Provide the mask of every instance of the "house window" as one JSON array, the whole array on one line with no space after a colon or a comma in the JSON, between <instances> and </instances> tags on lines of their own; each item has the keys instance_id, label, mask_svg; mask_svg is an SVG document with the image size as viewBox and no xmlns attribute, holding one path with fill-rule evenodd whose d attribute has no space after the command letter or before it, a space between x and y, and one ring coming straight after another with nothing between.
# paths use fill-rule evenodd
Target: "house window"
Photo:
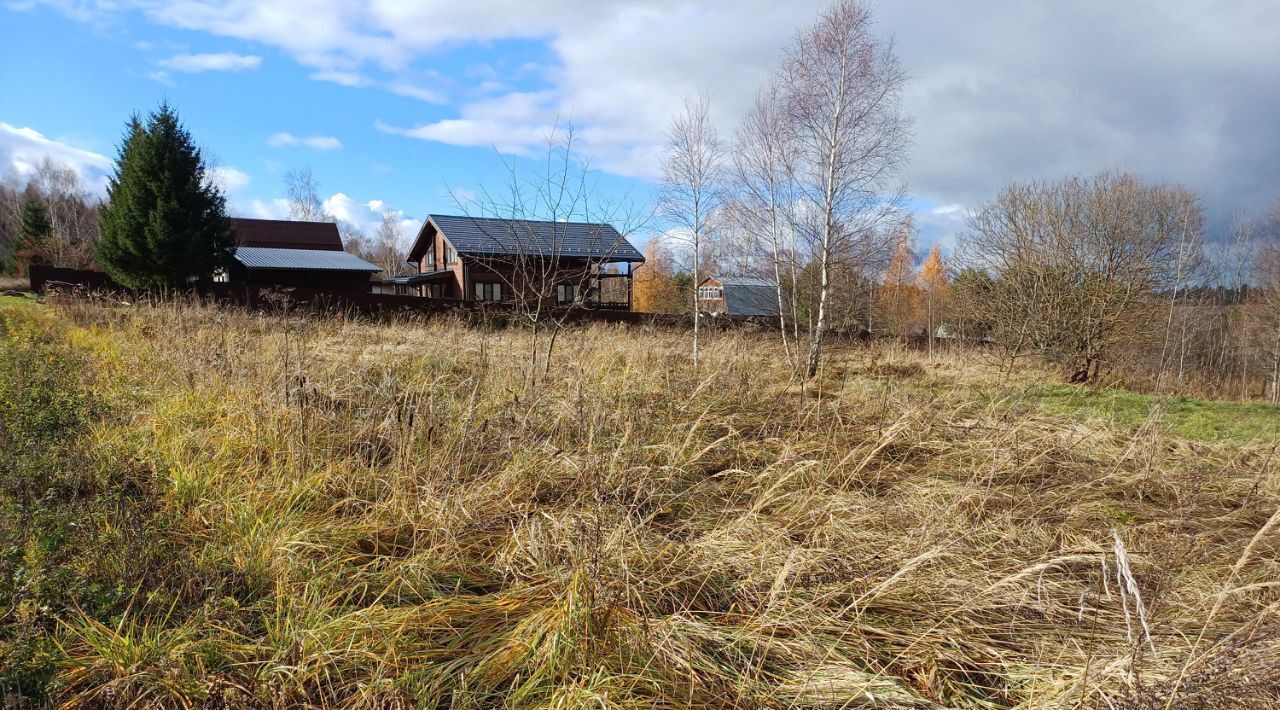
<instances>
[{"instance_id":1,"label":"house window","mask_svg":"<svg viewBox=\"0 0 1280 710\"><path fill-rule=\"evenodd\" d=\"M486 283L476 282L474 285L476 300L485 301L502 301L502 289L500 283Z\"/></svg>"},{"instance_id":2,"label":"house window","mask_svg":"<svg viewBox=\"0 0 1280 710\"><path fill-rule=\"evenodd\" d=\"M723 296L723 292L721 288L717 287L702 287L698 289L698 298L704 300L721 299Z\"/></svg>"},{"instance_id":3,"label":"house window","mask_svg":"<svg viewBox=\"0 0 1280 710\"><path fill-rule=\"evenodd\" d=\"M444 245L445 266L456 264L457 255L455 250L452 245L446 242Z\"/></svg>"},{"instance_id":4,"label":"house window","mask_svg":"<svg viewBox=\"0 0 1280 710\"><path fill-rule=\"evenodd\" d=\"M579 292L579 286L576 284L557 284L556 289L557 303L562 305L571 303L577 300Z\"/></svg>"},{"instance_id":5,"label":"house window","mask_svg":"<svg viewBox=\"0 0 1280 710\"><path fill-rule=\"evenodd\" d=\"M428 298L437 299L445 298L445 291L447 284L443 283L432 283L427 286L427 294Z\"/></svg>"}]
</instances>

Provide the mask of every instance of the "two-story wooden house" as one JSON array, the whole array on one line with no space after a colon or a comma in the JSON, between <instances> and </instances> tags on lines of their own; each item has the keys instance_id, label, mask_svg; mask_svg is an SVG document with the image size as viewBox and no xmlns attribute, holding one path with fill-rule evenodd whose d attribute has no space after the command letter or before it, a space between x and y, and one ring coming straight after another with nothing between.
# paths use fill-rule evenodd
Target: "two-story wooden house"
<instances>
[{"instance_id":1,"label":"two-story wooden house","mask_svg":"<svg viewBox=\"0 0 1280 710\"><path fill-rule=\"evenodd\" d=\"M609 224L428 215L407 258L418 273L383 281L400 283L423 297L483 301L528 303L534 301L552 305L580 304L600 308L631 309L633 265L645 262L643 255Z\"/></svg>"}]
</instances>

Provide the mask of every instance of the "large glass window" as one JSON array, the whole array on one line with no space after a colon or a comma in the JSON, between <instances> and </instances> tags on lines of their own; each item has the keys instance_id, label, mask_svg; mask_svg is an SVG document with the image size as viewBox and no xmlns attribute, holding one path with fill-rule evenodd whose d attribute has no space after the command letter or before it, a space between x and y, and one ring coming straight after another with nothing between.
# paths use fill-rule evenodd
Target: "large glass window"
<instances>
[{"instance_id":1,"label":"large glass window","mask_svg":"<svg viewBox=\"0 0 1280 710\"><path fill-rule=\"evenodd\" d=\"M558 304L568 304L576 301L579 293L579 286L576 284L558 284L556 288L557 300Z\"/></svg>"},{"instance_id":2,"label":"large glass window","mask_svg":"<svg viewBox=\"0 0 1280 710\"><path fill-rule=\"evenodd\" d=\"M444 245L444 262L446 266L453 265L457 259L457 255L455 250L452 245L446 242Z\"/></svg>"},{"instance_id":3,"label":"large glass window","mask_svg":"<svg viewBox=\"0 0 1280 710\"><path fill-rule=\"evenodd\" d=\"M475 296L476 300L487 301L502 301L502 288L500 283L475 282L474 285Z\"/></svg>"},{"instance_id":4,"label":"large glass window","mask_svg":"<svg viewBox=\"0 0 1280 710\"><path fill-rule=\"evenodd\" d=\"M698 298L707 300L723 298L723 292L721 287L702 287L698 289Z\"/></svg>"}]
</instances>

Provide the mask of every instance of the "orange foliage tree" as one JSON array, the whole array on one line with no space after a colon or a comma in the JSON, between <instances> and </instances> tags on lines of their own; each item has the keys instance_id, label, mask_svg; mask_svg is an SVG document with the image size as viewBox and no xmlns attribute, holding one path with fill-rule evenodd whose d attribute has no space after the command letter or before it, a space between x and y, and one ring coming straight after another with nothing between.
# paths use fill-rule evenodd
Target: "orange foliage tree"
<instances>
[{"instance_id":1,"label":"orange foliage tree","mask_svg":"<svg viewBox=\"0 0 1280 710\"><path fill-rule=\"evenodd\" d=\"M670 252L662 242L659 236L655 235L649 239L645 252L645 263L637 267L633 279L633 309L640 312L664 313L677 311L676 302L680 296L674 280L673 258Z\"/></svg>"},{"instance_id":2,"label":"orange foliage tree","mask_svg":"<svg viewBox=\"0 0 1280 710\"><path fill-rule=\"evenodd\" d=\"M942 321L948 297L949 287L946 264L942 258L939 246L934 244L921 268L919 278L919 287L923 313L928 336L930 355L933 350L936 331Z\"/></svg>"},{"instance_id":3,"label":"orange foliage tree","mask_svg":"<svg viewBox=\"0 0 1280 710\"><path fill-rule=\"evenodd\" d=\"M888 266L885 270L877 300L877 308L882 329L891 334L898 335L905 334L917 324L920 299L920 290L916 283L916 277L912 263L914 255L914 225L908 221L900 230L897 245Z\"/></svg>"}]
</instances>

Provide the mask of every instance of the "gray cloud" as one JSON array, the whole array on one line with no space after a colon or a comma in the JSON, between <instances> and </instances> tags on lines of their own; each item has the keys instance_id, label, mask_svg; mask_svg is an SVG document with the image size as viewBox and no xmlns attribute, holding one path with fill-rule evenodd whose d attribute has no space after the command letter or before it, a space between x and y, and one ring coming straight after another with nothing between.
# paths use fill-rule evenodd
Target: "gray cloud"
<instances>
[{"instance_id":1,"label":"gray cloud","mask_svg":"<svg viewBox=\"0 0 1280 710\"><path fill-rule=\"evenodd\" d=\"M895 35L902 61L914 77L905 104L917 119L917 139L910 172L912 193L939 203L976 206L1010 180L1048 179L1106 169L1130 170L1152 180L1183 183L1201 192L1211 223L1220 227L1236 210L1259 206L1280 195L1280 131L1276 130L1280 98L1280 5L1269 0L1213 2L1198 0L1052 3L999 1L980 4L901 0L880 5L881 28Z\"/></svg>"},{"instance_id":2,"label":"gray cloud","mask_svg":"<svg viewBox=\"0 0 1280 710\"><path fill-rule=\"evenodd\" d=\"M911 193L944 211L921 211L927 241L947 237L964 221L957 216L990 198L1007 181L1058 177L1107 169L1127 169L1153 180L1184 183L1202 193L1212 224L1222 225L1234 211L1262 204L1280 193L1280 143L1275 126L1280 104L1280 5L1276 0L968 0L875 0L881 33L894 35L903 64L913 77L904 102L916 119L916 141L908 176ZM503 145L513 152L533 149L552 121L572 117L596 167L621 174L653 177L667 124L685 96L704 88L712 90L717 118L728 133L793 32L811 21L825 0L742 0L735 2L549 0L532 4L524 0L371 0L362 4L343 0L175 0L43 0L79 19L132 7L157 23L279 47L323 78L392 91L422 63L451 46L511 38L546 39L558 60L536 92L514 88L457 103L455 116L430 123L382 128L414 138L465 145ZM432 86L430 99L444 101Z\"/></svg>"}]
</instances>

